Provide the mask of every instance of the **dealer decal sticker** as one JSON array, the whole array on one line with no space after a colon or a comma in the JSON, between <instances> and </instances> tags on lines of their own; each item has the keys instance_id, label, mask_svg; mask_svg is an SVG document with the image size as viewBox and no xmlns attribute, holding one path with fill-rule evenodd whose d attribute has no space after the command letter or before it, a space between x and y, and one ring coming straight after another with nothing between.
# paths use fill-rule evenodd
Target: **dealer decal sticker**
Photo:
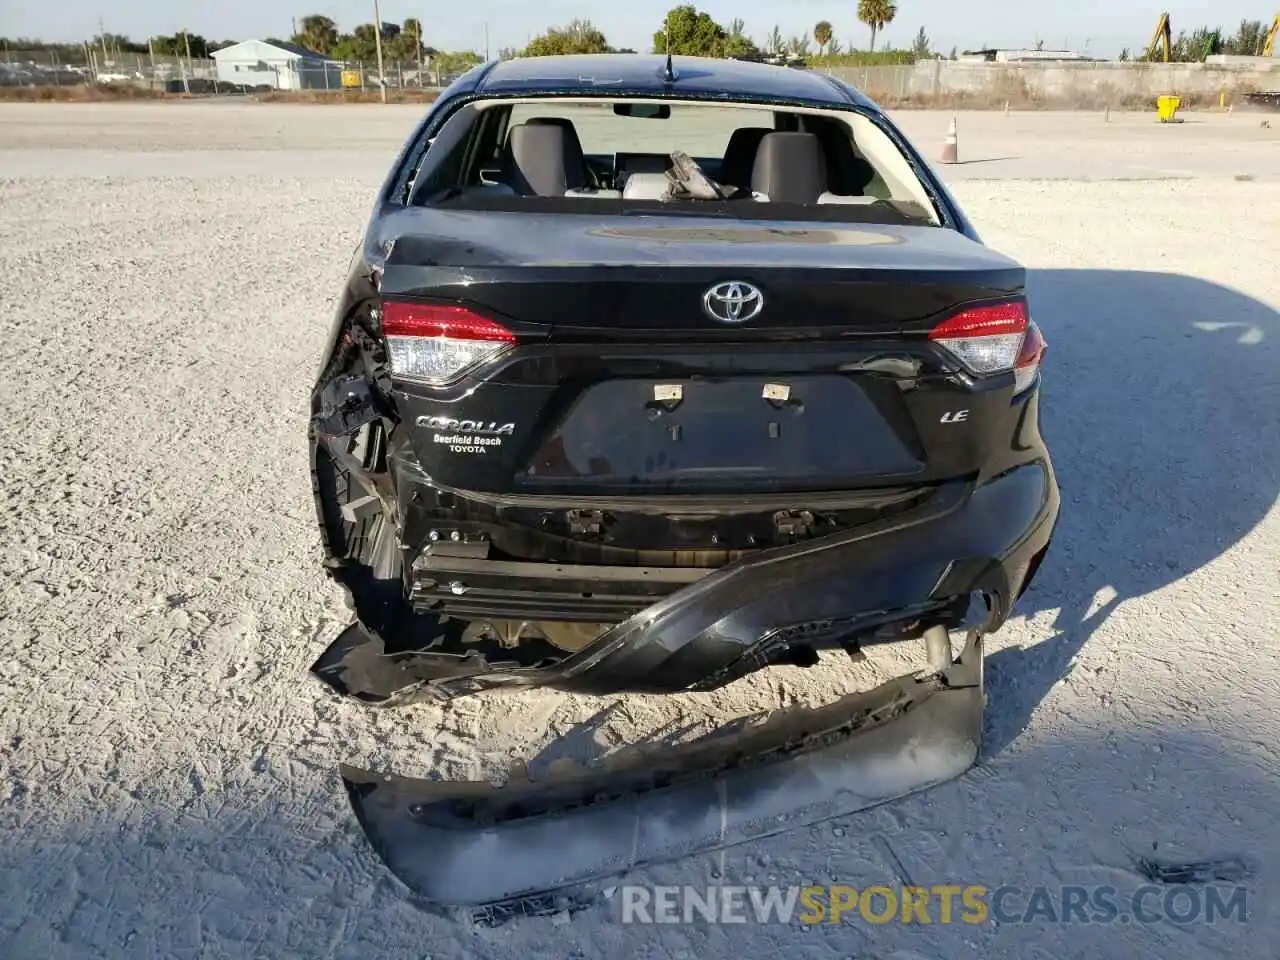
<instances>
[{"instance_id":1,"label":"dealer decal sticker","mask_svg":"<svg viewBox=\"0 0 1280 960\"><path fill-rule=\"evenodd\" d=\"M432 443L446 445L452 453L465 454L484 454L503 444L503 438L514 434L516 424L488 421L464 420L440 416L420 416L416 422L418 427L432 430Z\"/></svg>"}]
</instances>

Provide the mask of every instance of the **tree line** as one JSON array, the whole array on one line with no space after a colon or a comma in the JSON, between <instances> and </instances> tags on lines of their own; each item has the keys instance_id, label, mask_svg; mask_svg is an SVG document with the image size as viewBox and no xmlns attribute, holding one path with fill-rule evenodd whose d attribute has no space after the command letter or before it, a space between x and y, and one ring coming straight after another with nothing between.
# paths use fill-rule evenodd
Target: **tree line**
<instances>
[{"instance_id":1,"label":"tree line","mask_svg":"<svg viewBox=\"0 0 1280 960\"><path fill-rule=\"evenodd\" d=\"M875 50L877 37L897 18L896 0L856 0L855 17L868 31L867 49L858 49L853 39L841 43L830 20L817 21L809 32L785 37L777 25L759 41L746 33L743 19L735 19L725 26L690 3L672 7L652 37L652 51L660 53L670 50L674 55L746 59L794 60L802 57L819 66L907 63L942 56L934 50L924 27L920 28L910 48ZM421 20L409 18L402 23L360 24L347 34L329 17L313 13L298 20L298 31L290 39L293 43L338 60L374 62L380 31L384 58L393 61L430 62L433 70L446 74L459 72L482 61L475 51L445 52L425 43ZM233 40L214 41L184 29L171 35L150 37L150 44L114 34L99 35L83 44L49 44L31 38L0 38L0 51L50 51L63 54L69 62L82 57L85 46L111 54L148 54L206 58L214 51L238 42ZM1200 27L1189 34L1183 30L1172 44L1171 61L1196 62L1214 54L1258 55L1268 28L1261 20L1243 20L1233 36L1218 28ZM501 59L552 55L637 52L626 48L615 48L590 20L581 19L545 31L523 48L504 48L498 53ZM1127 48L1120 56L1121 61L1135 59ZM1145 50L1136 60L1146 60Z\"/></svg>"},{"instance_id":2,"label":"tree line","mask_svg":"<svg viewBox=\"0 0 1280 960\"><path fill-rule=\"evenodd\" d=\"M767 58L790 59L805 57L815 52L819 58L855 58L885 62L900 62L931 55L927 36L922 27L913 50L875 52L876 35L896 18L897 6L894 0L857 0L856 18L871 30L867 51L856 51L852 39L845 48L835 36L833 24L823 19L814 25L812 32L785 37L776 24L769 35L758 41L746 33L744 20L738 18L725 25L691 4L683 4L670 9L652 39L652 52L686 56L749 59ZM636 52L612 47L602 32L589 21L578 19L565 26L552 28L535 38L524 49L506 48L499 53L501 58L580 54Z\"/></svg>"},{"instance_id":3,"label":"tree line","mask_svg":"<svg viewBox=\"0 0 1280 960\"><path fill-rule=\"evenodd\" d=\"M31 38L0 38L0 60L6 51L54 53L70 64L82 60L87 49L108 60L123 54L189 57L206 60L215 51L242 42L237 40L214 41L191 31L181 30L171 35L156 36L140 41L121 34L104 33L82 43L50 43ZM342 33L331 18L321 15L309 15L298 21L298 32L286 40L275 37L261 38L268 43L290 42L338 60L374 62L377 52L377 30L372 23L358 24L351 33ZM413 17L400 24L382 23L383 57L391 61L431 62L433 69L446 73L462 71L482 61L480 55L472 51L450 52L441 51L424 43L422 23Z\"/></svg>"},{"instance_id":4,"label":"tree line","mask_svg":"<svg viewBox=\"0 0 1280 960\"><path fill-rule=\"evenodd\" d=\"M481 56L473 51L445 52L425 42L422 23L416 18L407 18L400 24L383 22L380 30L372 23L358 24L351 33L341 33L335 21L326 16L314 14L303 17L298 23L300 29L292 38L293 43L337 60L371 63L376 60L380 32L383 57L389 62L415 62L421 65L428 63L440 74L460 73L481 62Z\"/></svg>"},{"instance_id":5,"label":"tree line","mask_svg":"<svg viewBox=\"0 0 1280 960\"><path fill-rule=\"evenodd\" d=\"M816 24L811 35L783 37L777 25L760 43L746 34L744 22L737 18L725 27L689 3L670 9L653 40L654 52L666 52L669 44L672 54L746 59L766 57L793 58L809 55L816 44L819 58L854 58L862 62L901 62L928 55L926 39L922 28L914 51L874 51L876 35L897 16L895 0L857 0L856 17L871 30L867 52L854 52L852 40L843 48L828 20ZM341 31L334 19L317 13L300 18L290 42L338 60L371 62L376 59L379 28L372 23L358 24L350 33ZM383 23L380 28L384 59L392 61L431 61L433 68L444 73L456 72L482 61L474 51L447 53L425 43L421 21L411 17L400 24ZM498 53L501 59L581 53L636 53L630 48L615 48L589 20L576 20L538 35L525 48L505 48ZM191 57L202 59L238 40L213 41L184 29L172 35L149 38L154 54L186 56L189 42ZM148 54L149 46L121 35L105 34L87 42L90 47L114 53ZM49 44L26 38L0 39L0 45L12 50L63 51L70 57L81 54L84 44ZM267 42L281 42L275 38L265 38Z\"/></svg>"},{"instance_id":6,"label":"tree line","mask_svg":"<svg viewBox=\"0 0 1280 960\"><path fill-rule=\"evenodd\" d=\"M158 56L187 56L188 44L192 59L207 59L213 51L235 44L235 40L212 41L201 35L187 31L179 31L171 36L160 35L139 42L125 35L106 33L80 43L50 43L31 38L19 37L14 38L0 37L0 51L26 51L58 54L71 63L83 58L86 48L110 58L121 54L142 55L153 53Z\"/></svg>"}]
</instances>

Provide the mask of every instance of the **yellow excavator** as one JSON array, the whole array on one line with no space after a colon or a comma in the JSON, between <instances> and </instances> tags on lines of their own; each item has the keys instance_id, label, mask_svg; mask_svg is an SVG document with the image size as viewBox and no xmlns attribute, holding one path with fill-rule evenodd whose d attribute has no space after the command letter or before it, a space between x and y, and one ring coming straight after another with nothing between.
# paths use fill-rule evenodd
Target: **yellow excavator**
<instances>
[{"instance_id":1,"label":"yellow excavator","mask_svg":"<svg viewBox=\"0 0 1280 960\"><path fill-rule=\"evenodd\" d=\"M1145 55L1147 62L1170 62L1172 58L1173 39L1169 12L1164 12L1160 16ZM1280 40L1280 14L1276 14L1257 54L1268 58L1276 55L1277 45ZM1181 100L1175 96L1162 96L1157 98L1157 112L1161 122L1173 122ZM1252 93L1244 95L1248 101L1275 108L1280 105L1280 93Z\"/></svg>"},{"instance_id":2,"label":"yellow excavator","mask_svg":"<svg viewBox=\"0 0 1280 960\"><path fill-rule=\"evenodd\" d=\"M1170 62L1172 55L1172 30L1169 12L1163 12L1160 17L1146 52L1146 60L1150 62L1160 61ZM1263 57L1271 57L1275 55L1278 39L1280 39L1280 14L1277 14L1263 42L1259 55Z\"/></svg>"},{"instance_id":3,"label":"yellow excavator","mask_svg":"<svg viewBox=\"0 0 1280 960\"><path fill-rule=\"evenodd\" d=\"M1163 12L1160 17L1144 58L1148 62L1160 62L1169 63L1172 58L1172 30L1169 12ZM1157 117L1161 123L1176 122L1176 113L1181 104L1181 98L1173 95L1164 95L1156 97Z\"/></svg>"},{"instance_id":4,"label":"yellow excavator","mask_svg":"<svg viewBox=\"0 0 1280 960\"><path fill-rule=\"evenodd\" d=\"M1153 62L1159 60L1163 62L1170 62L1172 55L1172 32L1169 12L1165 12L1161 15L1146 52L1146 61ZM1160 47L1164 56L1159 57Z\"/></svg>"},{"instance_id":5,"label":"yellow excavator","mask_svg":"<svg viewBox=\"0 0 1280 960\"><path fill-rule=\"evenodd\" d=\"M1273 57L1276 53L1277 40L1280 36L1280 14L1277 14L1264 41L1261 53L1261 57Z\"/></svg>"}]
</instances>

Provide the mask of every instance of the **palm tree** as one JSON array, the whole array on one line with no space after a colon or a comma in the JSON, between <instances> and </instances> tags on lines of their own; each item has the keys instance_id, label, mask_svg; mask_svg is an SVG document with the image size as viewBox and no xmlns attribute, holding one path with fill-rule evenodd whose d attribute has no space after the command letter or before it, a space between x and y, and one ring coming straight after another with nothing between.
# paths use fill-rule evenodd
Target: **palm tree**
<instances>
[{"instance_id":1,"label":"palm tree","mask_svg":"<svg viewBox=\"0 0 1280 960\"><path fill-rule=\"evenodd\" d=\"M896 15L896 3L892 0L859 0L857 14L859 20L869 26L871 33L869 50L873 51L877 32L893 20Z\"/></svg>"},{"instance_id":2,"label":"palm tree","mask_svg":"<svg viewBox=\"0 0 1280 960\"><path fill-rule=\"evenodd\" d=\"M917 35L913 44L913 53L917 59L930 59L933 55L931 49L931 42L923 25L919 30Z\"/></svg>"},{"instance_id":3,"label":"palm tree","mask_svg":"<svg viewBox=\"0 0 1280 960\"><path fill-rule=\"evenodd\" d=\"M385 46L394 60L412 60L420 72L422 68L422 25L418 19L410 17L404 20L400 32Z\"/></svg>"},{"instance_id":4,"label":"palm tree","mask_svg":"<svg viewBox=\"0 0 1280 960\"><path fill-rule=\"evenodd\" d=\"M825 20L821 20L813 27L813 37L815 42L819 45L820 51L820 55L826 53L826 47L832 38L833 30L831 23Z\"/></svg>"},{"instance_id":5,"label":"palm tree","mask_svg":"<svg viewBox=\"0 0 1280 960\"><path fill-rule=\"evenodd\" d=\"M784 41L778 25L775 25L768 39L768 53L776 55L782 52L784 48Z\"/></svg>"},{"instance_id":6,"label":"palm tree","mask_svg":"<svg viewBox=\"0 0 1280 960\"><path fill-rule=\"evenodd\" d=\"M326 16L318 15L311 15L303 18L301 22L301 31L294 39L306 48L321 54L328 55L338 40L339 35L335 22Z\"/></svg>"}]
</instances>

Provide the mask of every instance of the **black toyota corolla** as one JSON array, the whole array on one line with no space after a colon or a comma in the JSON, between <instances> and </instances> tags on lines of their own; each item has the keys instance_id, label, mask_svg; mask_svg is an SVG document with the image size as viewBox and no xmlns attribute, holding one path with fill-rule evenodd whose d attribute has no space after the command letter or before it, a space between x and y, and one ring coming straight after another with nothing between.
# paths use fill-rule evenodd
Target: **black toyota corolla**
<instances>
[{"instance_id":1,"label":"black toyota corolla","mask_svg":"<svg viewBox=\"0 0 1280 960\"><path fill-rule=\"evenodd\" d=\"M433 832L432 871L413 879L434 897L491 900L550 885L546 880L459 880L460 848L447 883L439 874L441 835L466 838L500 824L536 832L554 807L605 818L623 802L659 804L654 816L702 819L697 777L733 766L743 778L795 777L796 763L830 762L832 728L864 758L946 726L946 756L870 787L859 763L860 797L882 799L946 777L973 762L981 724L981 636L1000 627L1044 558L1058 514L1058 488L1037 419L1045 341L1032 318L1022 266L985 246L927 163L876 105L838 80L812 72L731 61L607 55L517 60L480 66L448 89L413 133L386 180L350 272L314 391L311 431L314 490L330 574L347 590L358 621L316 670L336 687L381 702L536 684L589 693L707 691L774 664L813 666L824 648L857 653L878 641L920 638L932 673L886 686L866 710L838 704L821 717L778 722L755 741L671 753L575 786L526 784L487 799L481 785L426 785L347 774L362 821L397 873L425 870L411 837ZM380 654L360 685L349 665L369 645ZM760 834L754 807L739 830L721 828L718 842ZM568 866L558 884L598 874L599 866ZM968 635L958 656L949 645L954 631Z\"/></svg>"}]
</instances>

